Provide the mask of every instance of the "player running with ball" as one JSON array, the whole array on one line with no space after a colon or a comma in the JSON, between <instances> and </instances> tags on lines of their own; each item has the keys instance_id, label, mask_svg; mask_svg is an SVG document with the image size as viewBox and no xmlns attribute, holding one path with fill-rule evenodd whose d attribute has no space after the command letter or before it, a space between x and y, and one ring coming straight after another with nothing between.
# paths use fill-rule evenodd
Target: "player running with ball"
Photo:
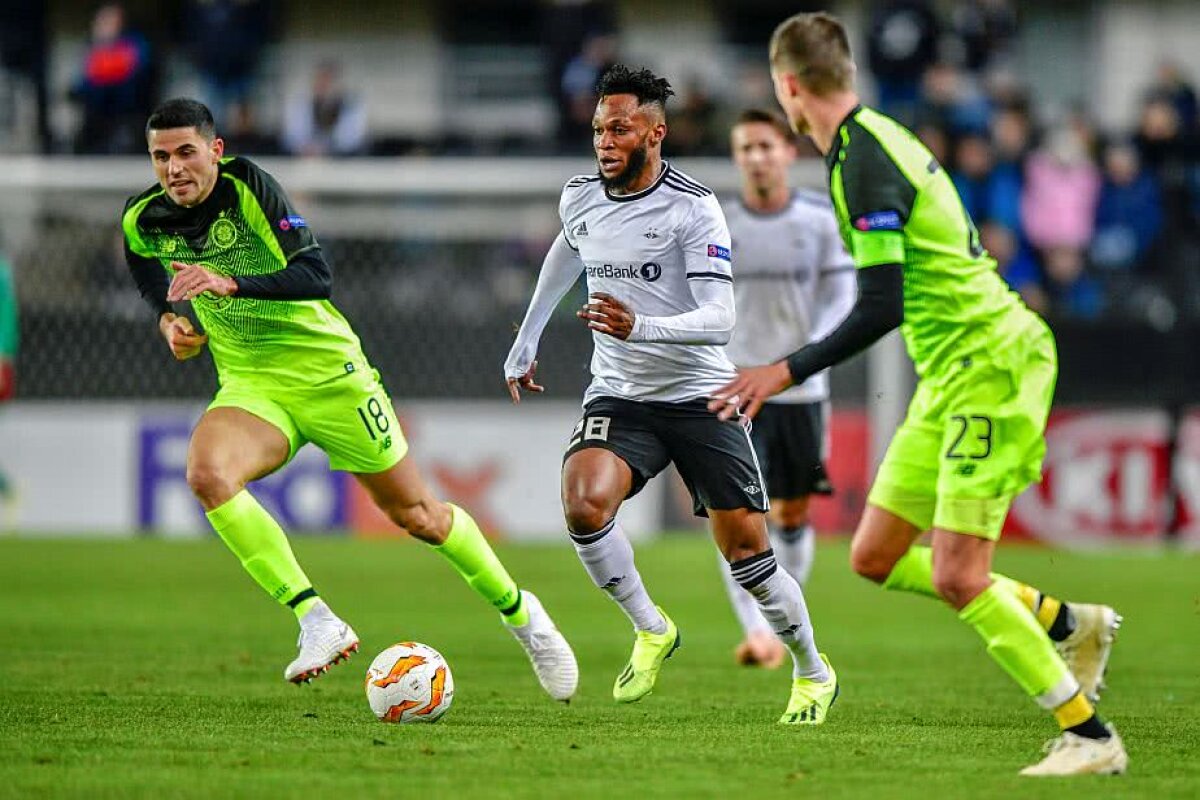
<instances>
[{"instance_id":1,"label":"player running with ball","mask_svg":"<svg viewBox=\"0 0 1200 800\"><path fill-rule=\"evenodd\" d=\"M766 490L745 426L739 421L721 421L706 411L706 398L736 375L722 347L729 340L735 319L729 235L724 217L712 192L662 160L661 145L667 133L665 103L672 92L667 80L619 65L604 73L597 88L600 98L593 120L593 142L599 173L568 180L559 202L562 230L546 255L531 303L503 369L515 403L521 388L541 392L534 375L538 342L553 309L584 271L590 300L578 314L593 332L592 382L584 397L584 412L568 444L562 471L562 495L569 535L589 576L631 619L636 633L632 655L612 688L617 702L635 702L653 690L663 663L681 643L676 623L654 604L636 569L632 548L616 517L621 504L673 461L690 490L697 515L711 518L713 535L736 580L751 594L794 658L793 685L783 724L821 724L837 692L837 680L828 662L817 650L803 594L797 582L776 564L765 527Z\"/></svg>"},{"instance_id":2,"label":"player running with ball","mask_svg":"<svg viewBox=\"0 0 1200 800\"><path fill-rule=\"evenodd\" d=\"M909 131L884 115L860 105L855 88L855 70L845 30L834 17L821 13L793 16L778 27L770 43L770 63L777 96L796 132L809 134L826 159L832 199L844 239L858 268L859 297L846 320L827 336L772 365L745 369L709 405L722 418L756 413L765 399L858 352L899 326L920 378L916 393L880 467L852 545L852 568L888 589L913 592L946 601L983 640L991 657L1042 707L1052 712L1062 731L1044 760L1021 771L1032 776L1124 772L1128 760L1119 736L1092 708L1119 618L1108 607L1062 603L1012 579L991 573L994 548L1013 497L1039 477L1045 446L1043 435L1057 373L1055 343L1047 326L1004 285L944 169ZM931 529L933 549L913 545L918 536Z\"/></svg>"},{"instance_id":3,"label":"player running with ball","mask_svg":"<svg viewBox=\"0 0 1200 800\"><path fill-rule=\"evenodd\" d=\"M315 236L272 177L245 158L226 157L208 108L193 100L177 99L164 102L149 118L145 134L158 183L128 201L123 217L126 258L141 293L156 315L160 332L177 360L191 359L210 346L221 387L191 435L186 477L212 525L253 578L273 599L293 610L300 624L299 655L285 669L284 678L297 683L312 680L359 647L355 632L331 611L300 567L280 526L246 489L247 483L283 467L307 441L327 452L332 468L352 472L379 507L398 525L445 557L475 591L501 613L504 623L528 653L543 688L555 699L569 700L577 684L577 666L570 648L534 595L517 587L467 512L434 497L411 458L390 399L349 324L329 301L332 276ZM205 331L199 334L187 317L174 313L172 303L189 301Z\"/></svg>"}]
</instances>

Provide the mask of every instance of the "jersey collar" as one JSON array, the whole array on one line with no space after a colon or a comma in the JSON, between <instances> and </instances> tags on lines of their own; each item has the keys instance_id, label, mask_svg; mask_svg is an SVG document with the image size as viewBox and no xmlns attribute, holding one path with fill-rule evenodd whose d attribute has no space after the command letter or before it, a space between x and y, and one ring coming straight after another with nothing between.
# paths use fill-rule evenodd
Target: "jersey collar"
<instances>
[{"instance_id":1,"label":"jersey collar","mask_svg":"<svg viewBox=\"0 0 1200 800\"><path fill-rule=\"evenodd\" d=\"M860 104L856 104L844 118L839 125L829 152L825 156L825 160L828 171L831 171L838 162L839 155L844 141L844 131L849 123L864 107Z\"/></svg>"},{"instance_id":2,"label":"jersey collar","mask_svg":"<svg viewBox=\"0 0 1200 800\"><path fill-rule=\"evenodd\" d=\"M638 192L630 194L616 195L611 194L606 187L604 192L607 199L614 202L628 202L640 199L654 192L664 181L671 170L671 166L669 162L664 159L659 175L649 187Z\"/></svg>"}]
</instances>

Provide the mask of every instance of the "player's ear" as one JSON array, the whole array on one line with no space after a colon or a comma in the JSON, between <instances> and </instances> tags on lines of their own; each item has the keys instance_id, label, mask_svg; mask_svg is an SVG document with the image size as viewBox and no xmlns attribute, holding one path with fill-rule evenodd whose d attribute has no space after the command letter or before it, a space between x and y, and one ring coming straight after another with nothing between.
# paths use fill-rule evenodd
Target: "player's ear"
<instances>
[{"instance_id":1,"label":"player's ear","mask_svg":"<svg viewBox=\"0 0 1200 800\"><path fill-rule=\"evenodd\" d=\"M210 146L213 156L218 160L223 157L225 144L222 138L216 137L215 136Z\"/></svg>"},{"instance_id":2,"label":"player's ear","mask_svg":"<svg viewBox=\"0 0 1200 800\"><path fill-rule=\"evenodd\" d=\"M653 125L650 131L650 143L656 146L661 144L667 133L667 126L665 121L660 120Z\"/></svg>"}]
</instances>

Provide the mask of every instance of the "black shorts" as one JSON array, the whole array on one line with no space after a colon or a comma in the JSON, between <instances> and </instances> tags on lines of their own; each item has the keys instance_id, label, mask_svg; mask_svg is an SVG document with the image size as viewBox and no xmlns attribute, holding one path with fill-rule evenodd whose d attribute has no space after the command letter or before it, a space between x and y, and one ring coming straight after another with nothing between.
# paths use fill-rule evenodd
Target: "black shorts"
<instances>
[{"instance_id":1,"label":"black shorts","mask_svg":"<svg viewBox=\"0 0 1200 800\"><path fill-rule=\"evenodd\" d=\"M597 447L609 450L626 462L634 476L628 498L636 495L648 481L673 462L691 494L696 516L707 517L707 509L722 510L746 508L766 512L768 503L761 471L746 428L741 421L721 421L707 409L707 401L702 399L677 403L626 400L612 397L600 397L589 403L574 430L564 458L582 449Z\"/></svg>"},{"instance_id":2,"label":"black shorts","mask_svg":"<svg viewBox=\"0 0 1200 800\"><path fill-rule=\"evenodd\" d=\"M766 477L769 498L778 499L793 499L815 494L832 496L833 490L824 465L825 419L825 404L821 402L806 403L765 403L753 423L751 438Z\"/></svg>"}]
</instances>

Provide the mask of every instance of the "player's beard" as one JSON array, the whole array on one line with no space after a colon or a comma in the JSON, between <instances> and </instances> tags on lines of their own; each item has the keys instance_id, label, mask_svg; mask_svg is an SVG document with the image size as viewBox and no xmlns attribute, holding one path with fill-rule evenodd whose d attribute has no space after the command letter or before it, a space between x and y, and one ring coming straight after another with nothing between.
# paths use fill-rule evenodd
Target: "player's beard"
<instances>
[{"instance_id":1,"label":"player's beard","mask_svg":"<svg viewBox=\"0 0 1200 800\"><path fill-rule=\"evenodd\" d=\"M634 183L645 167L648 160L648 147L644 142L629 153L625 168L615 176L607 178L598 170L598 174L605 189L619 193L626 191L630 185Z\"/></svg>"}]
</instances>

